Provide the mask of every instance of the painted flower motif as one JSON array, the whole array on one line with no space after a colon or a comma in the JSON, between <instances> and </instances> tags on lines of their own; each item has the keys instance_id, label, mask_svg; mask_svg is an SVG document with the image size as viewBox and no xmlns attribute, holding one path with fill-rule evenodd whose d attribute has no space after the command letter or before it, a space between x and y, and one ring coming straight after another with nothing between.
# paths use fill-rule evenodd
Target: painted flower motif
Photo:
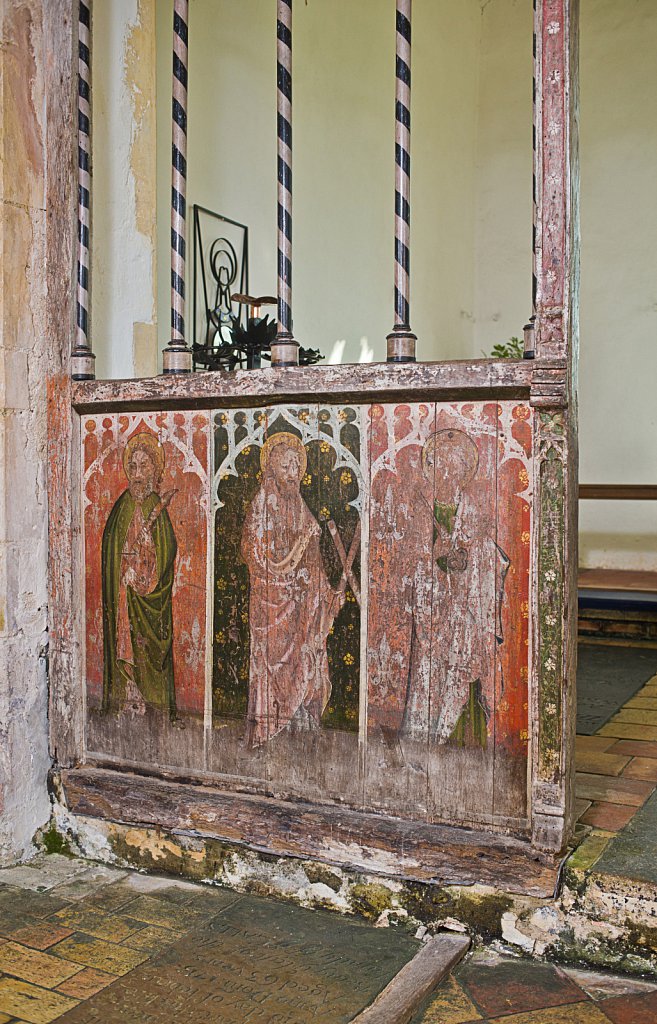
<instances>
[{"instance_id":1,"label":"painted flower motif","mask_svg":"<svg viewBox=\"0 0 657 1024\"><path fill-rule=\"evenodd\" d=\"M303 485L308 486L311 484L312 480L312 476L310 473L306 473L303 478L302 481Z\"/></svg>"},{"instance_id":2,"label":"painted flower motif","mask_svg":"<svg viewBox=\"0 0 657 1024\"><path fill-rule=\"evenodd\" d=\"M249 618L248 613L245 612L240 615L242 623L247 624L249 620Z\"/></svg>"},{"instance_id":3,"label":"painted flower motif","mask_svg":"<svg viewBox=\"0 0 657 1024\"><path fill-rule=\"evenodd\" d=\"M548 34L553 35L557 34L560 30L560 23L557 21L553 21L548 24L547 28Z\"/></svg>"},{"instance_id":4,"label":"painted flower motif","mask_svg":"<svg viewBox=\"0 0 657 1024\"><path fill-rule=\"evenodd\" d=\"M545 580L549 582L555 582L557 578L556 572L553 570L548 570L545 574Z\"/></svg>"},{"instance_id":5,"label":"painted flower motif","mask_svg":"<svg viewBox=\"0 0 657 1024\"><path fill-rule=\"evenodd\" d=\"M240 680L244 681L248 680L249 676L248 669L244 668L242 668L239 673L239 676Z\"/></svg>"},{"instance_id":6,"label":"painted flower motif","mask_svg":"<svg viewBox=\"0 0 657 1024\"><path fill-rule=\"evenodd\" d=\"M521 541L525 544L529 543L530 539L530 534L528 531L524 531L521 536Z\"/></svg>"},{"instance_id":7,"label":"painted flower motif","mask_svg":"<svg viewBox=\"0 0 657 1024\"><path fill-rule=\"evenodd\" d=\"M320 517L326 520L330 519L331 518L331 514L329 509L325 506L323 506L320 511Z\"/></svg>"},{"instance_id":8,"label":"painted flower motif","mask_svg":"<svg viewBox=\"0 0 657 1024\"><path fill-rule=\"evenodd\" d=\"M553 627L557 624L557 620L556 616L552 614L545 615L545 622L549 627Z\"/></svg>"},{"instance_id":9,"label":"painted flower motif","mask_svg":"<svg viewBox=\"0 0 657 1024\"><path fill-rule=\"evenodd\" d=\"M347 590L345 596L346 602L351 603L355 603L356 599L354 595L351 590Z\"/></svg>"},{"instance_id":10,"label":"painted flower motif","mask_svg":"<svg viewBox=\"0 0 657 1024\"><path fill-rule=\"evenodd\" d=\"M216 586L219 591L225 590L227 586L227 582L225 578L219 577L216 582Z\"/></svg>"},{"instance_id":11,"label":"painted flower motif","mask_svg":"<svg viewBox=\"0 0 657 1024\"><path fill-rule=\"evenodd\" d=\"M334 628L332 625L329 629L328 633L331 637L332 636L334 635Z\"/></svg>"},{"instance_id":12,"label":"painted flower motif","mask_svg":"<svg viewBox=\"0 0 657 1024\"><path fill-rule=\"evenodd\" d=\"M350 484L352 481L352 475L349 470L345 470L341 473L340 480L341 484L346 485Z\"/></svg>"},{"instance_id":13,"label":"painted flower motif","mask_svg":"<svg viewBox=\"0 0 657 1024\"><path fill-rule=\"evenodd\" d=\"M242 450L242 454L245 456L249 455L251 450L251 446L247 446Z\"/></svg>"},{"instance_id":14,"label":"painted flower motif","mask_svg":"<svg viewBox=\"0 0 657 1024\"><path fill-rule=\"evenodd\" d=\"M219 630L215 635L215 641L221 645L225 644L226 638L225 632L223 630Z\"/></svg>"},{"instance_id":15,"label":"painted flower motif","mask_svg":"<svg viewBox=\"0 0 657 1024\"><path fill-rule=\"evenodd\" d=\"M524 467L519 471L519 481L525 486L529 483L529 479L527 471Z\"/></svg>"},{"instance_id":16,"label":"painted flower motif","mask_svg":"<svg viewBox=\"0 0 657 1024\"><path fill-rule=\"evenodd\" d=\"M556 660L552 657L548 657L545 662L545 666L548 671L554 671L556 668Z\"/></svg>"},{"instance_id":17,"label":"painted flower motif","mask_svg":"<svg viewBox=\"0 0 657 1024\"><path fill-rule=\"evenodd\" d=\"M322 453L328 453L330 450L330 446L328 442L324 441L320 443L320 449Z\"/></svg>"},{"instance_id":18,"label":"painted flower motif","mask_svg":"<svg viewBox=\"0 0 657 1024\"><path fill-rule=\"evenodd\" d=\"M520 740L523 741L527 741L528 739L528 731L526 730L521 730L519 734Z\"/></svg>"},{"instance_id":19,"label":"painted flower motif","mask_svg":"<svg viewBox=\"0 0 657 1024\"><path fill-rule=\"evenodd\" d=\"M298 414L298 418L301 422L306 423L307 423L309 418L309 414L307 410L301 410Z\"/></svg>"},{"instance_id":20,"label":"painted flower motif","mask_svg":"<svg viewBox=\"0 0 657 1024\"><path fill-rule=\"evenodd\" d=\"M223 481L227 480L229 478L230 474L226 472L225 472L223 473L222 473L220 478L222 482Z\"/></svg>"},{"instance_id":21,"label":"painted flower motif","mask_svg":"<svg viewBox=\"0 0 657 1024\"><path fill-rule=\"evenodd\" d=\"M350 666L354 664L354 660L353 656L349 653L346 653L343 658L343 662L348 666Z\"/></svg>"},{"instance_id":22,"label":"painted flower motif","mask_svg":"<svg viewBox=\"0 0 657 1024\"><path fill-rule=\"evenodd\" d=\"M329 483L330 481L330 477L327 473L323 476L323 480L325 483Z\"/></svg>"},{"instance_id":23,"label":"painted flower motif","mask_svg":"<svg viewBox=\"0 0 657 1024\"><path fill-rule=\"evenodd\" d=\"M552 716L557 715L557 706L553 703L549 703L551 704L547 704L545 709L548 714Z\"/></svg>"},{"instance_id":24,"label":"painted flower motif","mask_svg":"<svg viewBox=\"0 0 657 1024\"><path fill-rule=\"evenodd\" d=\"M265 421L266 423L266 417L267 419L266 413L262 412L256 416L257 423L258 422L261 426Z\"/></svg>"}]
</instances>

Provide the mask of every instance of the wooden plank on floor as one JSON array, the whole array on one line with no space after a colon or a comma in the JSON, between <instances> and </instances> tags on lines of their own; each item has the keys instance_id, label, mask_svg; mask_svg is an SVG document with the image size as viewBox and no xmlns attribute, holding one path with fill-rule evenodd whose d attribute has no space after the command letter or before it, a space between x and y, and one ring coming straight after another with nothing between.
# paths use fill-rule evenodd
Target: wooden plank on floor
<instances>
[{"instance_id":1,"label":"wooden plank on floor","mask_svg":"<svg viewBox=\"0 0 657 1024\"><path fill-rule=\"evenodd\" d=\"M470 938L464 935L450 935L442 933L431 938L409 963L405 965L367 1009L354 1018L353 1024L408 1024L415 1012L463 957L470 946Z\"/></svg>"}]
</instances>

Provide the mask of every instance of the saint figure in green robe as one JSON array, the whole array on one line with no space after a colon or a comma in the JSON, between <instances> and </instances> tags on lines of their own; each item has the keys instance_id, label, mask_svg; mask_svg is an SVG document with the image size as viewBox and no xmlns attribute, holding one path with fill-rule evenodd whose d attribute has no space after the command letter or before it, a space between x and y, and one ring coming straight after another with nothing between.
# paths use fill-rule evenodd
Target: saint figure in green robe
<instances>
[{"instance_id":1,"label":"saint figure in green robe","mask_svg":"<svg viewBox=\"0 0 657 1024\"><path fill-rule=\"evenodd\" d=\"M125 449L122 460L129 485L113 506L104 529L102 543L102 589L104 656L103 711L118 713L127 701L136 699L140 704L166 711L173 721L176 716L174 681L172 595L177 544L167 507L176 491L161 496L157 491L164 467L164 453L156 437L145 431L131 437Z\"/></svg>"}]
</instances>

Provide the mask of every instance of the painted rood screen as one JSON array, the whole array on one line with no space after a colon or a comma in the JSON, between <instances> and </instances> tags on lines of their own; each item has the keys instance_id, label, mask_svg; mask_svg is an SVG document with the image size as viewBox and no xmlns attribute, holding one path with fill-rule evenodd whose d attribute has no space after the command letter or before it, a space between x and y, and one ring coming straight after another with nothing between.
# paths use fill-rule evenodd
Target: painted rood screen
<instances>
[{"instance_id":1,"label":"painted rood screen","mask_svg":"<svg viewBox=\"0 0 657 1024\"><path fill-rule=\"evenodd\" d=\"M331 800L417 817L520 825L526 817L531 411L526 402L272 407L187 412L97 415L83 417L87 651L87 749L97 757L148 767L192 770L279 795Z\"/></svg>"}]
</instances>

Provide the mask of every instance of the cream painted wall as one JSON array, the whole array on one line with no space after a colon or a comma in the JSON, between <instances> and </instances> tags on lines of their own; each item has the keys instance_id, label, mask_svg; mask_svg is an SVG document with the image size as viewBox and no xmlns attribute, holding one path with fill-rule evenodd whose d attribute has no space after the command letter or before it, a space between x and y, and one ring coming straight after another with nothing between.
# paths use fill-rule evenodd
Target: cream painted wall
<instances>
[{"instance_id":1,"label":"cream painted wall","mask_svg":"<svg viewBox=\"0 0 657 1024\"><path fill-rule=\"evenodd\" d=\"M157 343L155 321L155 155L155 0L102 0L93 7L93 157L92 342L97 355L97 377L129 377L157 372Z\"/></svg>"},{"instance_id":2,"label":"cream painted wall","mask_svg":"<svg viewBox=\"0 0 657 1024\"><path fill-rule=\"evenodd\" d=\"M313 0L295 5L294 44L294 331L299 340L342 362L385 358L385 337L392 327L394 168L394 7L386 0ZM436 0L415 4L413 194L413 323L424 359L468 356L472 347L475 153L479 9L477 1ZM259 0L193 0L190 12L189 150L189 199L249 224L251 231L251 288L256 293L276 292L275 4ZM170 138L169 124L171 1L158 0L158 197L162 214L158 223L160 343L165 345L168 333L168 225Z\"/></svg>"}]
</instances>

